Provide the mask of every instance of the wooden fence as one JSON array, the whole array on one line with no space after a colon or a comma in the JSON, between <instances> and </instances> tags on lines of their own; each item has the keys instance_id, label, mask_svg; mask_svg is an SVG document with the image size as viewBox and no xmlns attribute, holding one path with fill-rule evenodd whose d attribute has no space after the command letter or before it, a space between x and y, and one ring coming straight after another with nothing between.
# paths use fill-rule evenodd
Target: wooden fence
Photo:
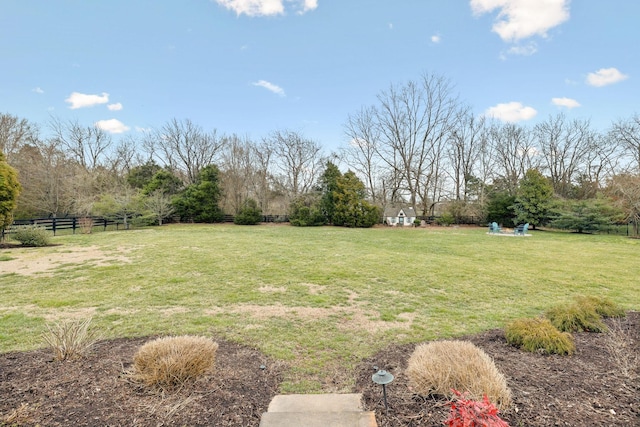
<instances>
[{"instance_id":1,"label":"wooden fence","mask_svg":"<svg viewBox=\"0 0 640 427\"><path fill-rule=\"evenodd\" d=\"M36 226L45 228L47 230L52 231L55 237L57 231L64 230L71 230L74 235L76 231L89 232L95 227L99 227L105 232L108 226L115 226L115 230L119 230L121 225L124 229L126 227L121 219L109 219L101 217L66 217L64 218L39 218L19 220L15 220L10 227L1 231L3 240L5 235L10 233L18 227L23 226Z\"/></svg>"}]
</instances>

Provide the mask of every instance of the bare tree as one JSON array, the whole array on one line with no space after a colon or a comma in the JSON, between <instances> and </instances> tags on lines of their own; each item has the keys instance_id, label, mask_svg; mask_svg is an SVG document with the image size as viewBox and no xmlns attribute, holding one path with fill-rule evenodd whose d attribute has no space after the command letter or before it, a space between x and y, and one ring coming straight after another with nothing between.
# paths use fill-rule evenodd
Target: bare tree
<instances>
[{"instance_id":1,"label":"bare tree","mask_svg":"<svg viewBox=\"0 0 640 427\"><path fill-rule=\"evenodd\" d=\"M473 177L480 155L484 141L485 119L476 117L468 111L464 111L459 118L459 124L453 132L448 142L448 149L449 161L452 167L451 171L454 187L454 196L455 200L464 201L468 201L469 191L469 182Z\"/></svg>"},{"instance_id":2,"label":"bare tree","mask_svg":"<svg viewBox=\"0 0 640 427\"><path fill-rule=\"evenodd\" d=\"M180 121L174 118L159 129L147 135L144 144L147 152L174 171L180 171L184 176L186 185L196 182L200 170L206 166L214 164L221 149L225 142L224 138L219 138L215 130L209 133L204 132L201 127L196 125L187 119Z\"/></svg>"},{"instance_id":3,"label":"bare tree","mask_svg":"<svg viewBox=\"0 0 640 427\"><path fill-rule=\"evenodd\" d=\"M633 223L634 231L634 235L638 235L640 231L639 229L640 221L640 175L624 173L613 176L608 182L607 191L610 196L612 196L616 205L623 210L627 222Z\"/></svg>"},{"instance_id":4,"label":"bare tree","mask_svg":"<svg viewBox=\"0 0 640 427\"><path fill-rule=\"evenodd\" d=\"M495 171L494 180L498 179L503 182L505 188L511 195L515 195L520 180L524 177L527 170L537 167L536 155L537 151L533 144L530 132L525 128L512 123L506 124L495 124L491 126L488 135L489 143L494 154L494 159Z\"/></svg>"},{"instance_id":5,"label":"bare tree","mask_svg":"<svg viewBox=\"0 0 640 427\"><path fill-rule=\"evenodd\" d=\"M253 190L256 186L256 182L257 169L254 163L254 154L255 148L252 142L247 139L242 139L235 135L228 137L221 158L221 164L220 168L221 172L222 187L224 190L223 200L227 209L237 214L240 210L247 199L254 196Z\"/></svg>"},{"instance_id":6,"label":"bare tree","mask_svg":"<svg viewBox=\"0 0 640 427\"><path fill-rule=\"evenodd\" d=\"M273 132L269 138L274 147L275 161L275 166L280 172L279 176L282 184L288 194L290 200L311 190L320 172L323 162L323 158L321 146L317 143L309 139L294 131L285 130Z\"/></svg>"},{"instance_id":7,"label":"bare tree","mask_svg":"<svg viewBox=\"0 0 640 427\"><path fill-rule=\"evenodd\" d=\"M54 217L73 212L74 208L74 183L79 167L75 162L69 160L54 142L39 142L35 144L24 145L18 153L16 167L20 175L20 180L23 190L18 200L18 209L25 215L29 216L46 214Z\"/></svg>"},{"instance_id":8,"label":"bare tree","mask_svg":"<svg viewBox=\"0 0 640 427\"><path fill-rule=\"evenodd\" d=\"M634 168L636 171L640 171L640 114L635 114L627 120L621 120L613 124L611 131L611 135L619 142L632 157L634 162Z\"/></svg>"},{"instance_id":9,"label":"bare tree","mask_svg":"<svg viewBox=\"0 0 640 427\"><path fill-rule=\"evenodd\" d=\"M24 145L33 144L38 137L37 129L25 119L21 119L15 116L8 114L0 113L0 152L4 154L8 163L15 163L17 154Z\"/></svg>"},{"instance_id":10,"label":"bare tree","mask_svg":"<svg viewBox=\"0 0 640 427\"><path fill-rule=\"evenodd\" d=\"M112 171L122 177L126 176L133 167L144 163L144 161L137 149L138 144L138 140L131 136L127 136L119 141L113 152L108 159L109 166Z\"/></svg>"},{"instance_id":11,"label":"bare tree","mask_svg":"<svg viewBox=\"0 0 640 427\"><path fill-rule=\"evenodd\" d=\"M473 174L478 180L477 194L479 205L483 208L485 201L485 197L487 193L486 189L491 180L494 176L496 155L495 157L494 148L490 142L489 133L490 135L490 128L485 124L481 132L478 136L478 157L475 165Z\"/></svg>"},{"instance_id":12,"label":"bare tree","mask_svg":"<svg viewBox=\"0 0 640 427\"><path fill-rule=\"evenodd\" d=\"M376 113L374 107L364 107L361 111L354 115L350 115L345 126L345 133L349 140L346 146L341 149L341 157L349 166L352 169L362 177L368 192L373 202L382 205L385 203L384 190L383 169L381 166L381 160L379 156L380 146L380 130L376 120Z\"/></svg>"},{"instance_id":13,"label":"bare tree","mask_svg":"<svg viewBox=\"0 0 640 427\"><path fill-rule=\"evenodd\" d=\"M410 82L399 88L392 87L378 96L380 106L376 110L376 119L381 137L378 153L381 159L394 171L393 175L401 178L411 204L417 205L419 201L424 215L433 209L434 204L439 200L443 187L444 174L441 168L445 141L452 133L459 107L458 98L453 96L450 83L443 77L425 74L419 82Z\"/></svg>"},{"instance_id":14,"label":"bare tree","mask_svg":"<svg viewBox=\"0 0 640 427\"><path fill-rule=\"evenodd\" d=\"M597 196L597 192L602 189L607 178L614 176L620 169L620 165L623 155L621 146L617 140L613 138L610 133L604 134L597 132L592 132L590 136L593 140L590 144L591 149L586 153L584 161L585 165L579 176L579 185L582 189L579 198L592 198Z\"/></svg>"},{"instance_id":15,"label":"bare tree","mask_svg":"<svg viewBox=\"0 0 640 427\"><path fill-rule=\"evenodd\" d=\"M254 183L255 187L254 192L260 208L263 213L269 213L270 211L272 175L270 171L274 153L274 147L267 137L259 144L255 147L254 156L256 171L256 175ZM277 213L281 213L284 211L280 211Z\"/></svg>"},{"instance_id":16,"label":"bare tree","mask_svg":"<svg viewBox=\"0 0 640 427\"><path fill-rule=\"evenodd\" d=\"M174 208L171 202L171 197L163 192L162 190L155 190L144 199L144 204L145 208L152 212L157 220L159 225L162 225L164 219L170 217L174 212Z\"/></svg>"},{"instance_id":17,"label":"bare tree","mask_svg":"<svg viewBox=\"0 0 640 427\"><path fill-rule=\"evenodd\" d=\"M104 163L109 148L112 144L112 140L110 136L101 129L93 126L82 127L77 121L69 121L65 123L56 118L51 118L49 125L53 133L56 145L60 146L65 152L68 155L86 170L89 171Z\"/></svg>"},{"instance_id":18,"label":"bare tree","mask_svg":"<svg viewBox=\"0 0 640 427\"><path fill-rule=\"evenodd\" d=\"M535 126L534 133L541 151L544 170L548 173L556 193L563 196L569 196L572 190L572 186L580 172L584 170L588 153L593 149L594 138L589 128L589 122L578 120L568 121L564 114L559 114Z\"/></svg>"}]
</instances>

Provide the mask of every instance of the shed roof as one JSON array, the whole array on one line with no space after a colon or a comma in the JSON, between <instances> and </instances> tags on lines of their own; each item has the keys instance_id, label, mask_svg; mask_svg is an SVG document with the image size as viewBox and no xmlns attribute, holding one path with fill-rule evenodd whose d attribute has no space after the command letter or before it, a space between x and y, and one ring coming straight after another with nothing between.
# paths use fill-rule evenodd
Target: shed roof
<instances>
[{"instance_id":1,"label":"shed roof","mask_svg":"<svg viewBox=\"0 0 640 427\"><path fill-rule=\"evenodd\" d=\"M384 217L398 217L401 211L403 212L405 216L410 217L416 216L416 210L411 206L388 206L384 212Z\"/></svg>"}]
</instances>

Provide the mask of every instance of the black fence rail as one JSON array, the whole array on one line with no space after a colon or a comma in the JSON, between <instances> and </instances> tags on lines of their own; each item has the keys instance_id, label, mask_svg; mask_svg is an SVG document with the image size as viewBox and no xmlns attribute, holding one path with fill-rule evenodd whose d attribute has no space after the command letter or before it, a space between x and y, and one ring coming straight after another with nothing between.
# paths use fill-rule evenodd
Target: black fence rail
<instances>
[{"instance_id":1,"label":"black fence rail","mask_svg":"<svg viewBox=\"0 0 640 427\"><path fill-rule=\"evenodd\" d=\"M66 217L64 218L39 218L19 220L15 220L11 226L1 232L3 240L6 234L10 234L21 226L36 226L45 228L47 230L52 231L54 236L61 230L72 230L73 235L78 231L87 233L92 231L96 227L101 228L105 232L109 226L115 226L115 229L126 228L124 222L118 219L110 219L102 217Z\"/></svg>"}]
</instances>

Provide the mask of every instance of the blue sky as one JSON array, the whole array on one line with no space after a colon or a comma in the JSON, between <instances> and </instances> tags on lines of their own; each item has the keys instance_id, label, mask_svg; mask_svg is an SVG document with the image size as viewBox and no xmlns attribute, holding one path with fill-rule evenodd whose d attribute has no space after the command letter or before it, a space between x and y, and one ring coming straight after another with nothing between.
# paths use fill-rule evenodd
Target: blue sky
<instances>
[{"instance_id":1,"label":"blue sky","mask_svg":"<svg viewBox=\"0 0 640 427\"><path fill-rule=\"evenodd\" d=\"M529 126L561 111L571 118L589 119L595 129L605 130L612 122L640 112L639 37L640 2L631 0L133 0L2 0L0 15L0 111L38 123L46 137L49 117L102 127L116 138L135 135L173 119L188 119L208 130L260 139L274 130L296 130L331 150L346 142L343 126L349 115L377 102L375 96L392 85L401 85L426 73L447 77L462 100L476 113Z\"/></svg>"}]
</instances>

